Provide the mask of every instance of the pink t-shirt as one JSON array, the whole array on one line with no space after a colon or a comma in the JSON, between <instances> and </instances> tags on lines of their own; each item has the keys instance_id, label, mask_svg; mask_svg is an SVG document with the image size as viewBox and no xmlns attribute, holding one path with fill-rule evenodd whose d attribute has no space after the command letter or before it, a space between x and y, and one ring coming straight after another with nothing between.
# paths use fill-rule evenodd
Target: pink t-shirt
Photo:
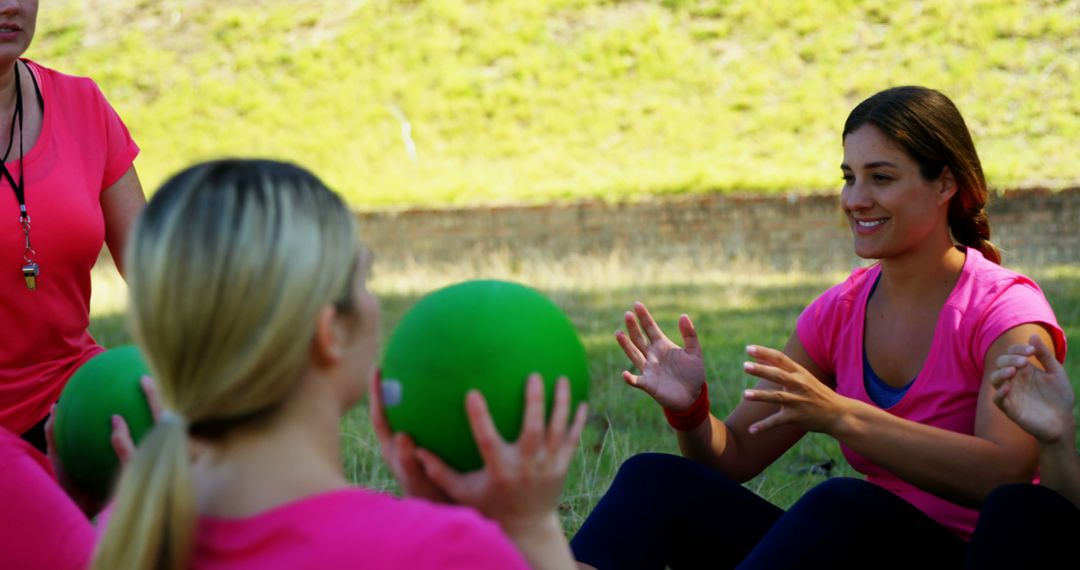
<instances>
[{"instance_id":1,"label":"pink t-shirt","mask_svg":"<svg viewBox=\"0 0 1080 570\"><path fill-rule=\"evenodd\" d=\"M0 318L0 426L19 435L45 417L71 374L79 365L101 350L89 333L90 272L104 245L105 225L100 200L102 191L116 182L131 166L139 150L120 119L91 79L69 76L24 60L37 79L45 106L40 136L23 159L4 163L16 181L21 167L25 169L25 201L32 221L31 238L40 268L37 291L28 291L22 273L24 240L15 193L6 179L0 180Z\"/></svg>"},{"instance_id":2,"label":"pink t-shirt","mask_svg":"<svg viewBox=\"0 0 1080 570\"><path fill-rule=\"evenodd\" d=\"M0 569L45 570L84 569L89 562L95 543L95 533L89 522L58 485L47 459L33 447L6 430L0 429Z\"/></svg>"},{"instance_id":3,"label":"pink t-shirt","mask_svg":"<svg viewBox=\"0 0 1080 570\"><path fill-rule=\"evenodd\" d=\"M198 570L234 570L275 568L304 569L362 568L455 569L526 569L528 564L497 525L468 508L439 505L416 499L400 499L363 489L355 488L316 495L243 519L200 518L193 567Z\"/></svg>"},{"instance_id":4,"label":"pink t-shirt","mask_svg":"<svg viewBox=\"0 0 1080 570\"><path fill-rule=\"evenodd\" d=\"M964 266L956 284L941 311L930 349L923 367L901 400L886 411L898 417L964 434L973 434L978 393L983 379L985 357L992 343L1006 331L1024 323L1040 323L1050 331L1059 360L1064 361L1066 350L1065 337L1040 289L1033 280L986 260L978 250L967 248ZM866 306L870 291L881 272L880 265L854 270L846 281L828 290L806 308L797 323L797 333L808 354L823 371L836 377L836 393L876 406L865 392L862 357ZM979 512L952 503L913 486L843 445L841 450L852 467L865 475L868 481L894 492L961 537L969 538Z\"/></svg>"}]
</instances>

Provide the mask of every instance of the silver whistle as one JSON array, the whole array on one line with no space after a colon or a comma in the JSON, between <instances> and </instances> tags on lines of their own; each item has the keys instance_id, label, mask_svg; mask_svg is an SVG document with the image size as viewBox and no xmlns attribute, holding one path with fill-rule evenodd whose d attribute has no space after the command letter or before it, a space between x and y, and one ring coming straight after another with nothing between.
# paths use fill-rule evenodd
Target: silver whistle
<instances>
[{"instance_id":1,"label":"silver whistle","mask_svg":"<svg viewBox=\"0 0 1080 570\"><path fill-rule=\"evenodd\" d=\"M40 271L38 264L34 262L31 262L24 265L22 269L23 276L26 282L27 289L32 291L36 289L36 277L39 275Z\"/></svg>"}]
</instances>

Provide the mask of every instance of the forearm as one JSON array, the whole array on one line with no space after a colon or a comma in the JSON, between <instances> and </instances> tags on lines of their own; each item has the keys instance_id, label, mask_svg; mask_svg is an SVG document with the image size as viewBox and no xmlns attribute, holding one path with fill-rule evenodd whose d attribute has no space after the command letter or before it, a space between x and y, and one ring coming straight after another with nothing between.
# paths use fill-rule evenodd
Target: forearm
<instances>
[{"instance_id":1,"label":"forearm","mask_svg":"<svg viewBox=\"0 0 1080 570\"><path fill-rule=\"evenodd\" d=\"M551 515L531 526L514 529L505 529L507 533L534 570L555 570L574 569L578 568L558 518L553 511Z\"/></svg>"},{"instance_id":2,"label":"forearm","mask_svg":"<svg viewBox=\"0 0 1080 570\"><path fill-rule=\"evenodd\" d=\"M691 430L685 431L676 430L678 445L683 456L706 465L717 465L727 447L728 431L724 423L711 414L699 426Z\"/></svg>"},{"instance_id":3,"label":"forearm","mask_svg":"<svg viewBox=\"0 0 1080 570\"><path fill-rule=\"evenodd\" d=\"M851 401L828 433L853 450L916 487L962 505L977 507L992 489L1006 483L1030 481L1033 476L1036 458L1033 447L1029 456L1018 457L992 441L902 419L880 409L858 401Z\"/></svg>"},{"instance_id":4,"label":"forearm","mask_svg":"<svg viewBox=\"0 0 1080 570\"><path fill-rule=\"evenodd\" d=\"M1080 458L1071 438L1050 444L1044 443L1040 444L1039 449L1040 480L1042 485L1054 490L1068 499L1080 508Z\"/></svg>"}]
</instances>

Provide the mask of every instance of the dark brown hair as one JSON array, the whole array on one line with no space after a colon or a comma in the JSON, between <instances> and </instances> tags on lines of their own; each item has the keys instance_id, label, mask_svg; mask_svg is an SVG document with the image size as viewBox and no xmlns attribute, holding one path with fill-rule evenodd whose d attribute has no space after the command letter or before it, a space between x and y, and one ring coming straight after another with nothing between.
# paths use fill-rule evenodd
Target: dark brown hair
<instances>
[{"instance_id":1,"label":"dark brown hair","mask_svg":"<svg viewBox=\"0 0 1080 570\"><path fill-rule=\"evenodd\" d=\"M918 163L922 177L927 180L937 180L947 166L956 181L957 190L948 207L948 223L954 239L961 244L978 250L989 260L1000 264L1001 256L999 250L990 242L991 228L985 209L988 199L988 191L981 164L967 127L959 111L950 99L936 90L917 86L901 86L882 91L861 102L850 114L844 125L843 138L866 124L872 124L901 148Z\"/></svg>"}]
</instances>

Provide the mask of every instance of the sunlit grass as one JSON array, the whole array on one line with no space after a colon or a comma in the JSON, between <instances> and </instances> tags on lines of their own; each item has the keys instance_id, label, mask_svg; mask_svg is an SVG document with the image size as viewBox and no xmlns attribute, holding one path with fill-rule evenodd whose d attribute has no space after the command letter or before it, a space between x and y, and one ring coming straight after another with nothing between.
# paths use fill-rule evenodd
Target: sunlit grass
<instances>
[{"instance_id":1,"label":"sunlit grass","mask_svg":"<svg viewBox=\"0 0 1080 570\"><path fill-rule=\"evenodd\" d=\"M859 100L894 84L921 84L937 88L954 98L971 129L992 187L1061 186L1080 183L1080 162L1070 150L1080 135L1080 1L791 0L778 4L753 0L439 0L422 2L398 0L115 0L108 2L42 1L37 36L28 55L62 71L95 77L144 150L137 164L148 189L195 160L223 155L256 155L290 159L311 167L359 207L550 201L586 197L615 200L645 195L714 191L780 192L833 189L839 184L840 130L847 113Z\"/></svg>"},{"instance_id":2,"label":"sunlit grass","mask_svg":"<svg viewBox=\"0 0 1080 570\"><path fill-rule=\"evenodd\" d=\"M591 418L569 477L560 509L567 532L575 531L612 480L618 465L631 455L646 451L677 452L674 437L657 406L646 396L624 385L618 375L628 365L611 337L625 310L637 299L649 304L661 325L673 335L678 314L685 312L693 317L705 349L713 412L723 417L753 380L741 372L744 346L750 342L780 347L793 329L800 310L825 288L843 279L844 273L774 272L750 264L717 268L678 259L647 262L617 255L600 258L536 258L515 261L508 255L496 255L463 263L397 267L377 264L370 286L381 300L384 318L383 335L389 334L402 315L421 295L445 285L473 278L509 279L531 285L550 295L570 316L586 344L592 378ZM830 474L853 474L841 456L837 442L826 436L812 433L747 486L784 508L825 477L822 466L834 461ZM365 407L361 404L342 421L344 469L357 484L393 491L398 488L380 459ZM1080 338L1080 265L1027 268L1026 272L1040 283L1069 338ZM123 322L124 286L108 263L94 272L93 334L107 345L128 342ZM1080 359L1072 358L1066 363L1075 387L1080 391Z\"/></svg>"}]
</instances>

